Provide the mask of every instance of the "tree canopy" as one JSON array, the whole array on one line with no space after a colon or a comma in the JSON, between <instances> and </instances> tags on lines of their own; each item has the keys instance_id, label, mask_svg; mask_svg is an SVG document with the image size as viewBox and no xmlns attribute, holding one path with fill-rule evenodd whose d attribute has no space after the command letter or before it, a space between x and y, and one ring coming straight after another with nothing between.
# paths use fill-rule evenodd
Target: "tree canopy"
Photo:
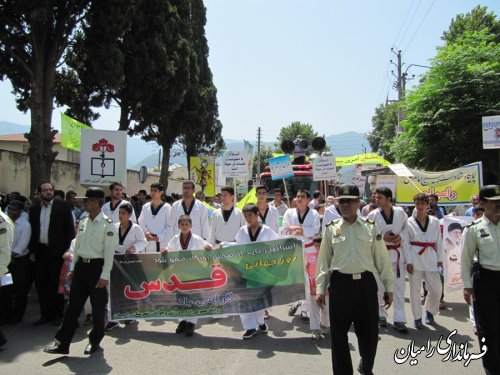
<instances>
[{"instance_id":1,"label":"tree canopy","mask_svg":"<svg viewBox=\"0 0 500 375\"><path fill-rule=\"evenodd\" d=\"M389 103L385 104L382 104L375 109L375 114L372 118L372 125L373 129L367 136L368 141L373 152L377 153L385 159L392 162L394 161L394 156L391 150L391 145L396 133L396 127L398 123L398 107L401 103Z\"/></svg>"},{"instance_id":2,"label":"tree canopy","mask_svg":"<svg viewBox=\"0 0 500 375\"><path fill-rule=\"evenodd\" d=\"M294 121L289 125L281 128L280 132L277 138L276 150L282 152L281 147L281 143L286 140L294 141L299 134L303 140L307 140L309 144L307 151L310 152L312 148L311 144L313 139L320 136L317 132L313 130L313 125L306 123L302 123L299 121ZM328 145L324 150L329 150ZM325 138L323 134L321 137Z\"/></svg>"}]
</instances>

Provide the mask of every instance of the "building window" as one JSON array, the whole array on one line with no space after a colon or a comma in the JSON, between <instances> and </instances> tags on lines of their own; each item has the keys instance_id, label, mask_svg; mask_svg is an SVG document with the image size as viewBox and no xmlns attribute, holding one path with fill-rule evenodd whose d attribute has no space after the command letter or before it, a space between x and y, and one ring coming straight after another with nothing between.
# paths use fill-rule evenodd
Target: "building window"
<instances>
[{"instance_id":1,"label":"building window","mask_svg":"<svg viewBox=\"0 0 500 375\"><path fill-rule=\"evenodd\" d=\"M72 163L76 163L79 164L80 162L80 152L68 149L67 154L67 161Z\"/></svg>"}]
</instances>

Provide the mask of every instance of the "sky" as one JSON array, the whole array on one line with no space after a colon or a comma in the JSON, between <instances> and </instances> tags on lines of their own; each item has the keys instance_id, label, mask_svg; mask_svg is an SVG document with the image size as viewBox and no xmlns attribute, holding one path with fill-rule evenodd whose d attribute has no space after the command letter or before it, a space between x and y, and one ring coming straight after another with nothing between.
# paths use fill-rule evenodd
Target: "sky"
<instances>
[{"instance_id":1,"label":"sky","mask_svg":"<svg viewBox=\"0 0 500 375\"><path fill-rule=\"evenodd\" d=\"M442 45L441 36L457 13L467 13L477 5L483 5L500 16L500 0L473 1L463 0L383 0L375 1L301 0L204 0L207 11L206 34L210 51L209 62L218 91L219 117L223 124L223 138L256 141L258 127L262 127L262 140L275 141L281 128L295 121L311 124L317 133L329 135L352 131L365 133L371 131L371 119L377 106L388 99L397 99L397 92L391 87L395 80L391 72L396 69L389 60L397 61L392 49L402 51L403 71L411 64L429 65L438 45ZM9 80L0 83L1 120L26 125L30 125L30 118L16 109ZM108 110L101 108L101 118L92 125L98 129L114 130L118 128L119 109L115 106ZM408 71L409 75L416 74L416 78L408 84L407 88L418 81L418 75L425 72L425 68L411 66ZM59 108L54 110L53 127L60 130Z\"/></svg>"}]
</instances>

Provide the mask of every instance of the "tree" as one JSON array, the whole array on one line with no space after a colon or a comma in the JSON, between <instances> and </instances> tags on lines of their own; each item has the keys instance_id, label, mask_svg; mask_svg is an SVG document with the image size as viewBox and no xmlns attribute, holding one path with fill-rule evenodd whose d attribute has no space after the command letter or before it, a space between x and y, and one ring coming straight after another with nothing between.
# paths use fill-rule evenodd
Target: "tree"
<instances>
[{"instance_id":1,"label":"tree","mask_svg":"<svg viewBox=\"0 0 500 375\"><path fill-rule=\"evenodd\" d=\"M398 122L398 107L401 103L380 104L375 110L375 114L372 118L372 124L373 130L366 136L371 147L372 151L384 157L384 159L394 162L395 161L394 156L390 148L396 134L395 129Z\"/></svg>"},{"instance_id":2,"label":"tree","mask_svg":"<svg viewBox=\"0 0 500 375\"><path fill-rule=\"evenodd\" d=\"M18 110L23 112L30 111L31 119L31 131L25 135L30 145L28 153L31 171L31 193L42 182L50 181L53 161L56 155L52 151L54 132L51 128L52 113L54 104L54 88L59 77L58 67L64 53L76 30L86 16L90 2L72 0L62 1L46 0L42 1L28 0L0 0L0 79L8 78L12 84Z\"/></svg>"},{"instance_id":3,"label":"tree","mask_svg":"<svg viewBox=\"0 0 500 375\"><path fill-rule=\"evenodd\" d=\"M482 161L485 171L485 182L499 177L497 150L482 150L481 116L494 115L500 113L500 48L496 41L497 35L491 33L486 29L476 32L466 31L464 36L438 48L437 56L432 60L431 68L424 76L421 83L406 98L406 119L402 125L407 131L396 139L391 149L397 159L413 166L431 170L445 170L476 161Z\"/></svg>"},{"instance_id":4,"label":"tree","mask_svg":"<svg viewBox=\"0 0 500 375\"><path fill-rule=\"evenodd\" d=\"M260 150L260 171L257 170L257 162L258 156L256 152L254 153L252 165L252 176L256 176L257 180L258 179L260 174L264 171L265 166L268 165L269 159L273 157L273 154L277 152L275 148L271 146L267 146L263 145Z\"/></svg>"},{"instance_id":5,"label":"tree","mask_svg":"<svg viewBox=\"0 0 500 375\"><path fill-rule=\"evenodd\" d=\"M500 43L500 20L497 20L494 12L488 12L487 7L478 6L468 13L457 15L455 19L452 20L448 31L443 32L441 39L447 43L451 43L464 36L467 31L472 32L477 32L487 28L491 34L496 35L495 39L496 43Z\"/></svg>"},{"instance_id":6,"label":"tree","mask_svg":"<svg viewBox=\"0 0 500 375\"><path fill-rule=\"evenodd\" d=\"M288 126L282 127L279 134L277 138L278 142L279 143L275 145L277 150L281 150L281 143L285 140L289 140L294 141L298 135L301 135L301 138L306 140L309 142L308 153L312 150L311 144L313 139L319 136L317 132L315 132L312 125L307 123L302 123L299 121L294 121ZM327 152L330 148L327 146L325 149ZM326 136L322 135L323 139Z\"/></svg>"}]
</instances>

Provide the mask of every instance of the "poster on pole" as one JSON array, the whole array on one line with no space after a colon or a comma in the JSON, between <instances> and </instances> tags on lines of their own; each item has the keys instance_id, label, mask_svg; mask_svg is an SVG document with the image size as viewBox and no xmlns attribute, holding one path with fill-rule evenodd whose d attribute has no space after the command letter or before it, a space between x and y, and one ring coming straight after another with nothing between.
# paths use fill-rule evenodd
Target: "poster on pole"
<instances>
[{"instance_id":1,"label":"poster on pole","mask_svg":"<svg viewBox=\"0 0 500 375\"><path fill-rule=\"evenodd\" d=\"M320 156L322 157L315 158L313 162L313 181L319 181L332 180L336 179L336 162L334 156Z\"/></svg>"},{"instance_id":2,"label":"poster on pole","mask_svg":"<svg viewBox=\"0 0 500 375\"><path fill-rule=\"evenodd\" d=\"M126 157L127 153L127 135L126 131L113 131L89 129L81 129L81 136L80 175L80 183L83 185L109 186L112 182L120 182L125 188L127 181Z\"/></svg>"},{"instance_id":3,"label":"poster on pole","mask_svg":"<svg viewBox=\"0 0 500 375\"><path fill-rule=\"evenodd\" d=\"M500 149L500 115L496 116L490 116L482 117L482 131L483 145L483 149Z\"/></svg>"},{"instance_id":4,"label":"poster on pole","mask_svg":"<svg viewBox=\"0 0 500 375\"><path fill-rule=\"evenodd\" d=\"M239 178L244 180L248 179L248 168L249 158L248 151L243 150L241 151L224 151L222 155L222 174L227 177Z\"/></svg>"},{"instance_id":5,"label":"poster on pole","mask_svg":"<svg viewBox=\"0 0 500 375\"><path fill-rule=\"evenodd\" d=\"M403 177L414 177L413 173L403 164L391 164L387 166L398 176Z\"/></svg>"},{"instance_id":6,"label":"poster on pole","mask_svg":"<svg viewBox=\"0 0 500 375\"><path fill-rule=\"evenodd\" d=\"M283 155L269 159L269 163L272 179L273 180L277 180L286 178L294 176L293 169L291 160L290 155Z\"/></svg>"},{"instance_id":7,"label":"poster on pole","mask_svg":"<svg viewBox=\"0 0 500 375\"><path fill-rule=\"evenodd\" d=\"M196 191L201 190L207 197L211 197L215 196L215 159L210 156L202 156L198 157L190 157L190 178L195 184Z\"/></svg>"}]
</instances>

